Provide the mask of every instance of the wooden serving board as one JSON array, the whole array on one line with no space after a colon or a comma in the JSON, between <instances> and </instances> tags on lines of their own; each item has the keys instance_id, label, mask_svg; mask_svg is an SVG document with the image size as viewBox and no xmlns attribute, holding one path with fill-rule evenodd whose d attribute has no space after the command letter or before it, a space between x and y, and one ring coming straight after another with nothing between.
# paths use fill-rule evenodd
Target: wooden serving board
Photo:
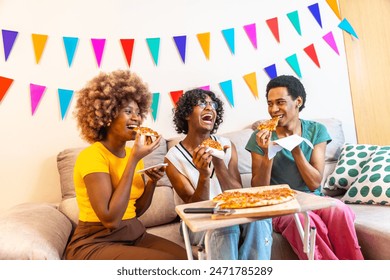
<instances>
[{"instance_id":1,"label":"wooden serving board","mask_svg":"<svg viewBox=\"0 0 390 280\"><path fill-rule=\"evenodd\" d=\"M292 199L292 200L282 203L274 205L257 207L251 208L235 209L235 212L229 215L214 214L210 217L215 220L220 219L245 218L253 218L278 216L290 214L298 212L300 209L300 205L296 199L296 198ZM274 189L281 188L289 188L288 184L279 185L256 187L246 188L235 190L229 190L229 191L252 192L256 192L264 190Z\"/></svg>"}]
</instances>

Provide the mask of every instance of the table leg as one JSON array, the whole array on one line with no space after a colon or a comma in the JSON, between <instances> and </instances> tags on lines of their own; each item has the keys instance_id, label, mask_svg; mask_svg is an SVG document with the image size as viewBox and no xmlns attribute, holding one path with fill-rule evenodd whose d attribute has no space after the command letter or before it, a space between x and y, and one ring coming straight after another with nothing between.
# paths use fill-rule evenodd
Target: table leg
<instances>
[{"instance_id":1,"label":"table leg","mask_svg":"<svg viewBox=\"0 0 390 280\"><path fill-rule=\"evenodd\" d=\"M209 254L210 250L210 240L211 234L213 230L207 230L205 236L205 256L207 260L210 260L211 259L210 252Z\"/></svg>"},{"instance_id":2,"label":"table leg","mask_svg":"<svg viewBox=\"0 0 390 280\"><path fill-rule=\"evenodd\" d=\"M314 227L310 227L310 221L309 216L307 212L301 212L304 216L304 229L302 226L299 219L298 213L294 213L294 219L303 244L303 250L307 255L309 260L313 260L314 258L315 244L316 228Z\"/></svg>"},{"instance_id":3,"label":"table leg","mask_svg":"<svg viewBox=\"0 0 390 280\"><path fill-rule=\"evenodd\" d=\"M192 250L191 245L189 238L188 229L186 224L184 223L186 222L181 221L181 223L183 234L187 256L188 260L193 260Z\"/></svg>"}]
</instances>

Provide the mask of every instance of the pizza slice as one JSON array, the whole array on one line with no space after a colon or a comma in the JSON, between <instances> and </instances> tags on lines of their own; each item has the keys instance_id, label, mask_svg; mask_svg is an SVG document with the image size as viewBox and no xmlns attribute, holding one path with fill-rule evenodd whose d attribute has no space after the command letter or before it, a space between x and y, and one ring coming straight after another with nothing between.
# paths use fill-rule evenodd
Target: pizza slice
<instances>
[{"instance_id":1,"label":"pizza slice","mask_svg":"<svg viewBox=\"0 0 390 280\"><path fill-rule=\"evenodd\" d=\"M276 116L271 119L267 120L266 120L260 123L257 128L259 130L265 130L263 129L270 131L275 131L278 124L280 117L278 116Z\"/></svg>"},{"instance_id":2,"label":"pizza slice","mask_svg":"<svg viewBox=\"0 0 390 280\"><path fill-rule=\"evenodd\" d=\"M209 148L206 149L206 152L210 151L211 148L212 152L211 155L221 159L223 159L225 155L225 153L224 149L221 144L217 141L210 138L206 138L201 144L202 145Z\"/></svg>"},{"instance_id":3,"label":"pizza slice","mask_svg":"<svg viewBox=\"0 0 390 280\"><path fill-rule=\"evenodd\" d=\"M159 136L159 134L157 132L152 129L148 127L143 127L140 126L136 127L132 130L143 135L145 135L145 142L146 144L150 144L156 139L154 138Z\"/></svg>"}]
</instances>

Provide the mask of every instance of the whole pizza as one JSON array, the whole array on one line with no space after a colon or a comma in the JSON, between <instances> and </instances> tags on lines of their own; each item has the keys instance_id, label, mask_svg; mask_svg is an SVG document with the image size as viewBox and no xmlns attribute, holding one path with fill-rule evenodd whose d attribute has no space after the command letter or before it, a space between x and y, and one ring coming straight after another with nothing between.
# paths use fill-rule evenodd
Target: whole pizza
<instances>
[{"instance_id":1,"label":"whole pizza","mask_svg":"<svg viewBox=\"0 0 390 280\"><path fill-rule=\"evenodd\" d=\"M295 198L295 191L288 187L280 187L282 188L277 188L260 190L255 192L235 191L226 191L216 196L211 200L216 203L221 209L236 209L257 207L264 206L274 205L286 202L291 200Z\"/></svg>"}]
</instances>

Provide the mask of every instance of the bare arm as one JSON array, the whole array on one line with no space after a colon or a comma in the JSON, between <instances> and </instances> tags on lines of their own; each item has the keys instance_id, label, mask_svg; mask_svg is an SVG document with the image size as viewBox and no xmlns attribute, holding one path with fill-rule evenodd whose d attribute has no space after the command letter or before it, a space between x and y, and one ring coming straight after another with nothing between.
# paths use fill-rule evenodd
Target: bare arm
<instances>
[{"instance_id":1,"label":"bare arm","mask_svg":"<svg viewBox=\"0 0 390 280\"><path fill-rule=\"evenodd\" d=\"M314 146L313 152L309 162L307 161L300 148L299 145L292 150L292 154L296 163L298 169L303 179L310 190L314 191L320 186L323 174L325 163L325 158L326 142L322 142Z\"/></svg>"},{"instance_id":2,"label":"bare arm","mask_svg":"<svg viewBox=\"0 0 390 280\"><path fill-rule=\"evenodd\" d=\"M137 134L132 151L122 177L117 186L113 186L111 181L110 174L104 173L92 173L85 176L84 180L92 207L100 220L105 227L112 229L116 228L120 223L128 205L134 173L134 171L139 160L157 148L159 144L161 137L157 138L155 142L149 145L145 145L141 143L139 134L138 136Z\"/></svg>"},{"instance_id":3,"label":"bare arm","mask_svg":"<svg viewBox=\"0 0 390 280\"><path fill-rule=\"evenodd\" d=\"M215 169L216 174L222 190L225 191L225 190L242 188L241 177L238 168L238 160L237 151L235 145L231 142L231 158L229 162L228 166L226 166L223 160L215 157L213 157L213 162Z\"/></svg>"},{"instance_id":4,"label":"bare arm","mask_svg":"<svg viewBox=\"0 0 390 280\"><path fill-rule=\"evenodd\" d=\"M252 167L252 172L251 187L270 185L272 165L273 163L273 159L270 160L268 157L268 146L269 140L271 136L271 132L264 130L260 130L256 135L256 142L259 147L264 151L264 156L251 151Z\"/></svg>"}]
</instances>

